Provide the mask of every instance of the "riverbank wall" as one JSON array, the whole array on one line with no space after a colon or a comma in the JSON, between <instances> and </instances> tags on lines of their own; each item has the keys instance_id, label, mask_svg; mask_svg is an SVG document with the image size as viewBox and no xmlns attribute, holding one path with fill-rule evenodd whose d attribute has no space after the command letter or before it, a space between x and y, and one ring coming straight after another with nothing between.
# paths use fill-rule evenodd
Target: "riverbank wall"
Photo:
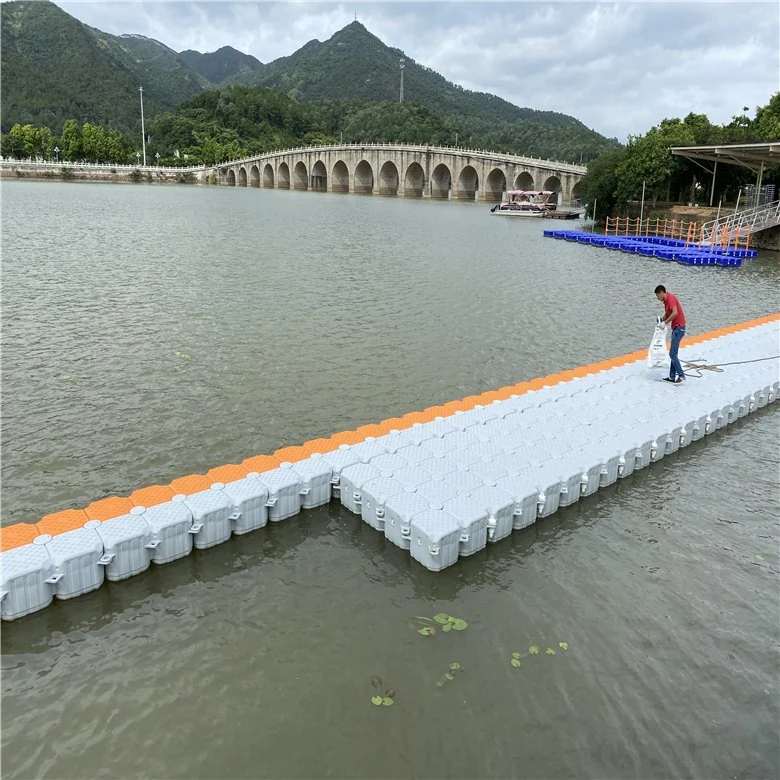
<instances>
[{"instance_id":1,"label":"riverbank wall","mask_svg":"<svg viewBox=\"0 0 780 780\"><path fill-rule=\"evenodd\" d=\"M68 164L58 165L43 163L38 165L6 163L0 166L0 179L28 179L58 181L94 181L128 183L171 184L218 184L217 178L212 169L193 169L159 168L155 166L103 166Z\"/></svg>"}]
</instances>

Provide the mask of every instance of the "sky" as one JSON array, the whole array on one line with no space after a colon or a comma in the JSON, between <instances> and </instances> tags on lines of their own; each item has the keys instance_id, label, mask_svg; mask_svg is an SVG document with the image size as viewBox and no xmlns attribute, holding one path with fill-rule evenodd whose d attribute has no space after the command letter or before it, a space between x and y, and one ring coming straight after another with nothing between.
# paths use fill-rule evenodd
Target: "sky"
<instances>
[{"instance_id":1,"label":"sky","mask_svg":"<svg viewBox=\"0 0 780 780\"><path fill-rule=\"evenodd\" d=\"M298 2L190 2L183 0L160 2L102 2L71 0L56 4L81 21L111 34L135 33L151 37L177 51L193 49L207 54L227 44L264 62L289 55L312 39L324 41L356 18L387 45L467 89L492 93L520 106L572 115L594 130L625 142L630 134L642 134L665 118L683 117L690 112L705 113L714 124L725 123L748 107L749 117L780 88L780 4L777 0L736 2L732 0L591 2L527 0L506 0L502 2Z\"/></svg>"}]
</instances>

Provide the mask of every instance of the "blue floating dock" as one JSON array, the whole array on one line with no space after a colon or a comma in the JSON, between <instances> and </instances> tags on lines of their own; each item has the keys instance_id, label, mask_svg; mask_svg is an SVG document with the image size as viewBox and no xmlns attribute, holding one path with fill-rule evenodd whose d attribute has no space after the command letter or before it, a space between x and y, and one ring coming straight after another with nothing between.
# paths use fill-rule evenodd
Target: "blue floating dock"
<instances>
[{"instance_id":1,"label":"blue floating dock","mask_svg":"<svg viewBox=\"0 0 780 780\"><path fill-rule=\"evenodd\" d=\"M543 236L608 248L615 250L673 261L688 265L716 265L722 267L740 267L744 259L756 257L758 251L751 249L711 246L694 244L678 239L655 236L605 235L573 230L545 230Z\"/></svg>"}]
</instances>

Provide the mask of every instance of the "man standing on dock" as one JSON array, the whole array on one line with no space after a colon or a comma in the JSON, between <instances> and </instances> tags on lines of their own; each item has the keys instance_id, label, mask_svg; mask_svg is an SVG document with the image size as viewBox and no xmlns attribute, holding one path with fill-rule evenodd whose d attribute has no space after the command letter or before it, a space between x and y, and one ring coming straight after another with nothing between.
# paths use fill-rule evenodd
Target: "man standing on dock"
<instances>
[{"instance_id":1,"label":"man standing on dock","mask_svg":"<svg viewBox=\"0 0 780 780\"><path fill-rule=\"evenodd\" d=\"M655 295L664 305L664 316L661 323L664 327L667 323L671 323L672 331L671 342L669 352L670 362L670 377L664 377L664 381L680 384L686 379L685 375L678 357L679 346L685 334L686 319L680 303L676 296L666 290L663 285L658 285L655 289Z\"/></svg>"}]
</instances>

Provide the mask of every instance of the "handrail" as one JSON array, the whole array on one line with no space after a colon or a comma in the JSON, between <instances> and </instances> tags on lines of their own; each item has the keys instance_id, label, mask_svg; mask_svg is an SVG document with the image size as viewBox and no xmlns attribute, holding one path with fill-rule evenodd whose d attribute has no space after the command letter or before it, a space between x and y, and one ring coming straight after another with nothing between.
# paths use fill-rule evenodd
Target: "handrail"
<instances>
[{"instance_id":1,"label":"handrail","mask_svg":"<svg viewBox=\"0 0 780 780\"><path fill-rule=\"evenodd\" d=\"M528 166L549 168L555 171L584 175L588 169L584 166L540 158L509 154L465 147L414 145L380 142L369 142L365 143L345 143L333 145L316 145L283 149L243 158L239 158L210 165L176 166L139 165L111 163L90 163L82 161L76 163L61 161L54 162L46 161L0 159L0 167L18 165L35 165L58 168L65 166L75 167L139 169L143 171L152 171L159 170L185 172L234 166L292 154L303 153L363 149L382 149L444 154L455 154L459 156L477 157L481 159L497 160Z\"/></svg>"},{"instance_id":2,"label":"handrail","mask_svg":"<svg viewBox=\"0 0 780 780\"><path fill-rule=\"evenodd\" d=\"M739 232L743 233L747 230L753 232L780 224L780 200L750 208L724 217L720 217L707 222L702 225L702 234L705 242L714 236L725 235L730 238Z\"/></svg>"},{"instance_id":3,"label":"handrail","mask_svg":"<svg viewBox=\"0 0 780 780\"><path fill-rule=\"evenodd\" d=\"M423 152L432 152L442 154L452 154L511 162L537 167L550 167L555 170L584 175L588 169L584 166L562 162L477 149L462 147L419 145L408 145L396 143L375 142L365 143L347 143L332 145L316 145L304 147L296 147L284 149L253 156L225 161L211 167L228 167L275 157L298 153L315 151L330 151L364 149L386 149Z\"/></svg>"}]
</instances>

